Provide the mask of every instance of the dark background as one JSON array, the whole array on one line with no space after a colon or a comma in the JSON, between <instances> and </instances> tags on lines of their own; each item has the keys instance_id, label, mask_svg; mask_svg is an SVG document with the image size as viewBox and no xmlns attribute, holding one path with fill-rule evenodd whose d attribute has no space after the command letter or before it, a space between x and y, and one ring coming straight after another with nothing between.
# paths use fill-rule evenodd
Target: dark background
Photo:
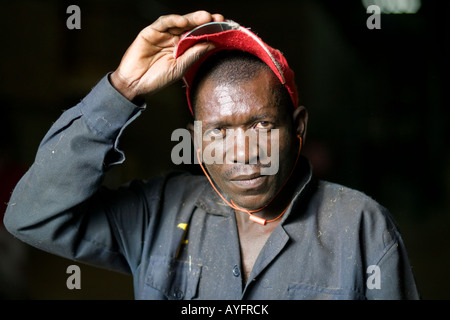
<instances>
[{"instance_id":1,"label":"dark background","mask_svg":"<svg viewBox=\"0 0 450 320\"><path fill-rule=\"evenodd\" d=\"M101 1L21 1L3 1L0 5L0 174L2 201L7 202L9 193L20 175L31 165L40 141L61 112L77 103L106 73L115 69L125 51L140 30L164 14L176 13L183 14L200 9L217 12L252 29L271 45L282 50L296 73L302 103L309 109L310 119L304 153L309 156L319 177L363 191L388 208L395 218L402 232L420 291L424 299L449 299L450 277L449 222L450 166L447 82L449 67L449 25L445 20L450 10L449 1L423 1L417 14L381 14L381 30L368 30L366 22L370 15L361 1L304 0L292 1L208 1L153 0ZM7 245L0 245L0 297L34 299L133 299L131 277L80 264L82 290L69 290L66 286L66 269L72 262L37 250L14 240L0 226L1 238ZM109 186L117 186L133 178L144 178L176 168L171 162L170 151L176 143L169 140L172 130L185 126L189 118L181 81L148 98L148 109L123 135L121 146L128 156L125 164L112 169L105 182ZM66 27L67 7L75 3L81 8L81 30L70 30Z\"/></svg>"}]
</instances>

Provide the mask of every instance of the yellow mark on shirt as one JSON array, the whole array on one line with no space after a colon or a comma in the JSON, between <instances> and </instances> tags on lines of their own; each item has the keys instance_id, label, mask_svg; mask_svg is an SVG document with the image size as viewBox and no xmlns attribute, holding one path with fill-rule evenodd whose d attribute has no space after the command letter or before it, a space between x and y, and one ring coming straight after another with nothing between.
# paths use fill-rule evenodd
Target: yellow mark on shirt
<instances>
[{"instance_id":1,"label":"yellow mark on shirt","mask_svg":"<svg viewBox=\"0 0 450 320\"><path fill-rule=\"evenodd\" d=\"M188 225L187 223L180 223L176 226L181 229L186 230Z\"/></svg>"}]
</instances>

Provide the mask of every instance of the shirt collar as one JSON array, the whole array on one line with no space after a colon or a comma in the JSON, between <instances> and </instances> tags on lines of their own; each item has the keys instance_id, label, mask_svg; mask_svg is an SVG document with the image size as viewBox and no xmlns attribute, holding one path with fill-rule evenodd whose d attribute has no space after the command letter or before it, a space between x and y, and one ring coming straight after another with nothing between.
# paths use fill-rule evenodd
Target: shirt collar
<instances>
[{"instance_id":1,"label":"shirt collar","mask_svg":"<svg viewBox=\"0 0 450 320\"><path fill-rule=\"evenodd\" d=\"M196 201L196 205L204 210L209 214L227 216L233 214L234 210L225 203L216 192L207 180L205 180L205 184L202 191ZM306 186L311 180L312 176L312 167L308 159L302 156L301 156L298 163L299 169L297 174L290 177L298 180L296 188L296 192L293 198L291 203L295 202ZM291 210L288 210L283 218L284 221L289 214Z\"/></svg>"}]
</instances>

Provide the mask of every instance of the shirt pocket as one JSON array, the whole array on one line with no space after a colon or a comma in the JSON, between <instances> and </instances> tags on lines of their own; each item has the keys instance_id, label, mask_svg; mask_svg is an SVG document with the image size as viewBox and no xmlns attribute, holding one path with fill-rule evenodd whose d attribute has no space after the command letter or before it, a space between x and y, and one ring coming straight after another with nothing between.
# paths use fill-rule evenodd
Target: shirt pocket
<instances>
[{"instance_id":1,"label":"shirt pocket","mask_svg":"<svg viewBox=\"0 0 450 320\"><path fill-rule=\"evenodd\" d=\"M361 300L365 299L364 295L354 290L346 288L338 288L322 287L311 285L303 284L297 283L299 284L293 284L288 287L288 299L297 300Z\"/></svg>"},{"instance_id":2,"label":"shirt pocket","mask_svg":"<svg viewBox=\"0 0 450 320\"><path fill-rule=\"evenodd\" d=\"M149 263L145 280L145 298L150 299L189 300L196 297L199 280L201 273L201 265L194 264L187 261L176 260L168 257L151 257Z\"/></svg>"}]
</instances>

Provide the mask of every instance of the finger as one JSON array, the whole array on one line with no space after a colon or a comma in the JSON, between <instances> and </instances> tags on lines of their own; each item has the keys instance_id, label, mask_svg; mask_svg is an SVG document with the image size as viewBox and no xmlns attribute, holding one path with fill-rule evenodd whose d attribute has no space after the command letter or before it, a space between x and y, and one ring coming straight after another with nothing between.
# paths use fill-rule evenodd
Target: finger
<instances>
[{"instance_id":1,"label":"finger","mask_svg":"<svg viewBox=\"0 0 450 320\"><path fill-rule=\"evenodd\" d=\"M161 32L167 32L169 29L174 28L185 27L186 23L187 25L187 20L183 16L177 15L164 15L166 16L161 16L153 23L148 27L152 29Z\"/></svg>"},{"instance_id":2,"label":"finger","mask_svg":"<svg viewBox=\"0 0 450 320\"><path fill-rule=\"evenodd\" d=\"M219 14L214 14L210 15L208 12L208 15L203 17L204 18L203 21L207 21L205 23L213 21L216 22L221 22L225 21L225 19L223 15ZM170 29L170 33L174 35L182 35L180 34L187 32L186 27L182 28L178 28L176 27ZM201 19L203 18L200 15L200 20L198 20L194 23L198 23L198 25L199 25L203 24ZM189 24L188 26L189 30L192 26L192 24ZM203 14L203 11L199 11L198 13ZM188 15L186 18L190 18Z\"/></svg>"},{"instance_id":3,"label":"finger","mask_svg":"<svg viewBox=\"0 0 450 320\"><path fill-rule=\"evenodd\" d=\"M223 15L219 14L213 14L212 17L214 22L221 22L225 21L225 19Z\"/></svg>"},{"instance_id":4,"label":"finger","mask_svg":"<svg viewBox=\"0 0 450 320\"><path fill-rule=\"evenodd\" d=\"M140 34L147 42L152 43L159 43L163 41L171 40L172 35L178 35L184 32L184 28L185 29L188 22L186 18L182 16L178 15L168 15L159 17L156 21L142 30Z\"/></svg>"},{"instance_id":5,"label":"finger","mask_svg":"<svg viewBox=\"0 0 450 320\"><path fill-rule=\"evenodd\" d=\"M206 11L202 10L187 14L182 17L185 17L188 21L188 28L193 28L206 23L214 21L213 20L213 15L210 13Z\"/></svg>"}]
</instances>

